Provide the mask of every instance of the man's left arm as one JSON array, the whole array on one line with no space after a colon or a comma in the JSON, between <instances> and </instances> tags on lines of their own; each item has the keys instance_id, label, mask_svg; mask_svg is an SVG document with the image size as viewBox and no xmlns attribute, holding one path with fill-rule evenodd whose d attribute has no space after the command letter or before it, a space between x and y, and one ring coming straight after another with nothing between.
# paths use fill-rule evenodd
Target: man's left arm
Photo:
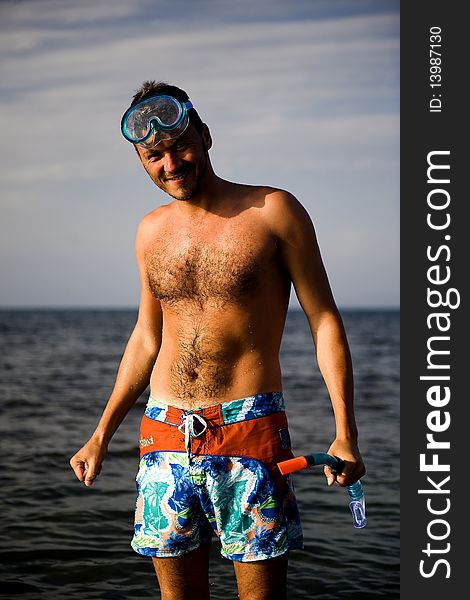
<instances>
[{"instance_id":1,"label":"man's left arm","mask_svg":"<svg viewBox=\"0 0 470 600\"><path fill-rule=\"evenodd\" d=\"M349 485L364 475L365 469L358 446L358 434L354 412L354 390L352 365L349 347L343 323L333 297L316 238L313 223L303 206L291 195L283 191L278 191L271 194L267 215L278 242L281 259L290 276L299 302L308 320L314 343L318 365L329 393L334 413L336 428L336 437L327 452L345 461L345 466L342 473L335 474L326 466L325 473L329 486L336 481L341 485Z\"/></svg>"}]
</instances>

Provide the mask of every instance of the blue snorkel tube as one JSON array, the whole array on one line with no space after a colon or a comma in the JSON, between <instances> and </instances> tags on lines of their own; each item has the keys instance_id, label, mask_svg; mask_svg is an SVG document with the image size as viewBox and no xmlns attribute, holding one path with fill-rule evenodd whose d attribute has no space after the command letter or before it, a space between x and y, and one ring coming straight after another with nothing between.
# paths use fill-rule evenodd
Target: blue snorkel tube
<instances>
[{"instance_id":1,"label":"blue snorkel tube","mask_svg":"<svg viewBox=\"0 0 470 600\"><path fill-rule=\"evenodd\" d=\"M278 463L279 470L284 475L306 468L319 465L327 465L334 471L341 472L344 466L344 461L327 453L320 452L294 458L289 460ZM365 497L361 482L358 479L353 485L346 486L350 499L349 505L352 515L354 528L363 528L367 523L365 511Z\"/></svg>"}]
</instances>

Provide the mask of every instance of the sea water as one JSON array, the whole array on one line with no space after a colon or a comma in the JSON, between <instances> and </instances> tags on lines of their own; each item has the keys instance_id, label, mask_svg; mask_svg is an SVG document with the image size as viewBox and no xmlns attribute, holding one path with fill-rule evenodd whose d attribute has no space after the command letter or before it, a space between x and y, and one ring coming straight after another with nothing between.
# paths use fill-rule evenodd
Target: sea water
<instances>
[{"instance_id":1,"label":"sea water","mask_svg":"<svg viewBox=\"0 0 470 600\"><path fill-rule=\"evenodd\" d=\"M112 387L123 349L136 321L136 310L1 310L0 315L0 386L1 500L0 597L55 600L128 599L160 598L151 560L134 553L129 545L132 533L138 451L138 431L146 400L144 393L114 436L101 476L90 489L77 482L68 462L93 431ZM360 446L368 472L362 480L366 496L368 525L359 531L352 526L346 491L337 486L327 488L320 467L296 473L294 479L304 530L305 548L291 553L288 586L288 600L312 599L321 600L399 598L399 313L395 311L346 311L342 311L354 363L357 419L360 433ZM334 422L326 389L316 364L310 332L303 312L289 311L281 354L283 383L294 453L299 454L327 450L333 438ZM227 600L237 597L232 564L218 555L218 542L213 540L211 556L211 598Z\"/></svg>"}]
</instances>

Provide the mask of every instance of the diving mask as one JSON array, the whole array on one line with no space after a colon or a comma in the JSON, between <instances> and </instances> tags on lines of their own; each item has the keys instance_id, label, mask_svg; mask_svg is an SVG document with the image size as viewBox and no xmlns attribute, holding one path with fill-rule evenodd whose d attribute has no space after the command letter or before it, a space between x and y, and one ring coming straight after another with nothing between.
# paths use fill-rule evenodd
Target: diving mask
<instances>
[{"instance_id":1,"label":"diving mask","mask_svg":"<svg viewBox=\"0 0 470 600\"><path fill-rule=\"evenodd\" d=\"M171 96L165 95L159 95L145 99L130 107L124 114L121 121L121 131L125 138L132 143L140 145L148 149L152 148L162 141L177 138L186 130L189 122L188 110L194 107L190 101L182 102Z\"/></svg>"}]
</instances>

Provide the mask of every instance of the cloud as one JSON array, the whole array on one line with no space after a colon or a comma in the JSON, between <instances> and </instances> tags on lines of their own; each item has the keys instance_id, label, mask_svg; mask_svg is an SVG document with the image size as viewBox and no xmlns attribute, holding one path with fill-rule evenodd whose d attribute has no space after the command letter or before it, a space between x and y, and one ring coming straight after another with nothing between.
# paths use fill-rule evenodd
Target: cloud
<instances>
[{"instance_id":1,"label":"cloud","mask_svg":"<svg viewBox=\"0 0 470 600\"><path fill-rule=\"evenodd\" d=\"M106 149L118 143L118 122L129 96L141 80L152 76L185 81L199 102L211 125L232 142L223 149L239 157L247 136L266 139L269 148L273 140L296 140L312 132L319 141L329 140L332 132L339 132L351 115L358 115L357 124L375 101L383 110L396 111L396 106L388 106L383 99L396 94L397 79L383 74L385 63L398 53L398 39L381 35L390 30L390 17L380 15L319 22L226 24L213 31L205 27L184 33L142 31L138 38L116 38L110 34L78 49L74 43L67 45L62 38L60 52L56 47L58 38L64 37L50 29L41 29L41 36L46 40L56 40L49 50L45 46L41 53L13 54L7 62L4 75L10 83L10 96L4 101L0 125L7 140L16 138L19 124L28 126L27 146L21 150L31 160L17 161L14 155L9 158L7 178L31 181L69 177L77 155L83 162L75 177L95 176L98 163L105 173L113 169L112 162L106 163ZM363 145L373 130L361 126ZM91 143L94 149L84 157L82 149ZM348 130L343 130L343 140L351 140ZM194 65L187 60L190 55L197 57ZM363 39L368 31L373 31L375 36Z\"/></svg>"},{"instance_id":2,"label":"cloud","mask_svg":"<svg viewBox=\"0 0 470 600\"><path fill-rule=\"evenodd\" d=\"M52 213L65 203L77 218L98 255L102 249L78 207L86 207L87 217L104 224L110 204L102 195L111 195L113 204L124 212L119 235L123 238L129 233L124 224L128 218L133 224L146 204L164 201L140 172L130 145L120 137L119 119L137 85L149 78L168 80L187 88L202 117L208 121L214 138L213 161L222 176L240 181L281 185L295 191L313 214L325 214L326 224L341 220L341 208L336 198L369 196L387 212L397 203L394 186L381 193L380 179L398 177L398 86L399 22L397 2L345 2L301 1L289 4L277 1L224 3L215 0L160 2L147 0L65 3L52 0L38 0L34 2L2 3L0 46L3 58L0 97L0 126L2 131L1 198L4 228L20 223L19 213L34 204ZM368 200L364 206L363 220L372 229L384 227ZM315 197L330 198L331 218L312 200L311 185L315 180ZM14 235L0 241L1 252L15 256ZM26 220L22 230L27 234L34 224ZM47 217L43 225L47 236Z\"/></svg>"}]
</instances>

